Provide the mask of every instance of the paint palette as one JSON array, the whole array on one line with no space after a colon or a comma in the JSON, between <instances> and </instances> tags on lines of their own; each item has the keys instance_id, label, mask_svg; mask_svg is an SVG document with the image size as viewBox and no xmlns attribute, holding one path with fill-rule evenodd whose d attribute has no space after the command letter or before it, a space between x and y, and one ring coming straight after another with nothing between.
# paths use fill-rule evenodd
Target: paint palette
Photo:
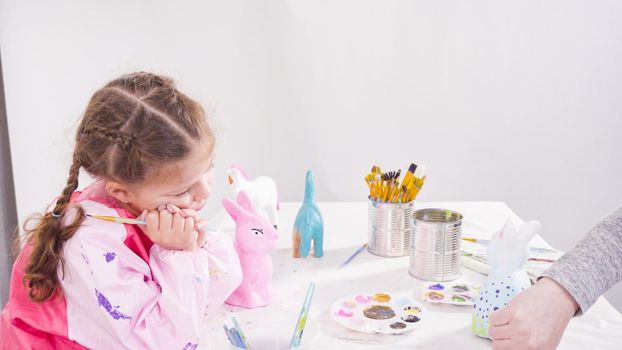
<instances>
[{"instance_id":1,"label":"paint palette","mask_svg":"<svg viewBox=\"0 0 622 350\"><path fill-rule=\"evenodd\" d=\"M464 283L459 282L447 283L438 283L434 282L424 285L422 292L422 296L423 300L430 303L459 305L466 306L472 306L476 297L479 292L479 287Z\"/></svg>"},{"instance_id":2,"label":"paint palette","mask_svg":"<svg viewBox=\"0 0 622 350\"><path fill-rule=\"evenodd\" d=\"M425 310L421 304L413 299L412 294L404 292L400 293L396 293L376 292L377 293L361 293L339 299L332 304L330 310L331 315L336 322L352 330L367 333L399 334L411 331L420 326L422 320L425 316Z\"/></svg>"}]
</instances>

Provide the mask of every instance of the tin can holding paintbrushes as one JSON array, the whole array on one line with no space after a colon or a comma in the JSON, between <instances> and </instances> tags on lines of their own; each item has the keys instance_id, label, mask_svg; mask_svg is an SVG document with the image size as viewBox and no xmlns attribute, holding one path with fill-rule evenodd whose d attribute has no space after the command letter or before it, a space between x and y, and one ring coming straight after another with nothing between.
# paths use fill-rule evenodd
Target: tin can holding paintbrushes
<instances>
[{"instance_id":1,"label":"tin can holding paintbrushes","mask_svg":"<svg viewBox=\"0 0 622 350\"><path fill-rule=\"evenodd\" d=\"M414 209L414 201L403 203L386 203L377 201L370 199L368 206L368 251L374 254L385 257L397 257L409 255L411 237L413 229L413 222L412 217Z\"/></svg>"}]
</instances>

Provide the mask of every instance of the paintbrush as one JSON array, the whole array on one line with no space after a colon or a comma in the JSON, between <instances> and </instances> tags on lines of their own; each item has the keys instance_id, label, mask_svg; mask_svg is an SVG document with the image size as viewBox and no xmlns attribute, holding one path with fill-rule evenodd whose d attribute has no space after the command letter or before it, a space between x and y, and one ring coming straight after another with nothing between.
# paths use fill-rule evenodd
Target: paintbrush
<instances>
[{"instance_id":1,"label":"paintbrush","mask_svg":"<svg viewBox=\"0 0 622 350\"><path fill-rule=\"evenodd\" d=\"M381 174L381 190L379 194L379 200L384 201L384 197L386 193L387 189L387 185L389 178L389 177L386 173L382 173L384 174Z\"/></svg>"},{"instance_id":2,"label":"paintbrush","mask_svg":"<svg viewBox=\"0 0 622 350\"><path fill-rule=\"evenodd\" d=\"M555 259L537 258L528 258L529 262L530 261L542 262L553 263L557 261Z\"/></svg>"},{"instance_id":3,"label":"paintbrush","mask_svg":"<svg viewBox=\"0 0 622 350\"><path fill-rule=\"evenodd\" d=\"M395 187L395 179L392 178L388 183L387 189L387 193L385 195L384 201L387 202L389 202L392 197L393 192Z\"/></svg>"},{"instance_id":4,"label":"paintbrush","mask_svg":"<svg viewBox=\"0 0 622 350\"><path fill-rule=\"evenodd\" d=\"M374 165L373 167L372 165L371 173L376 174L380 174L381 172L381 170L379 166Z\"/></svg>"},{"instance_id":5,"label":"paintbrush","mask_svg":"<svg viewBox=\"0 0 622 350\"><path fill-rule=\"evenodd\" d=\"M403 203L407 202L408 189L407 185L403 184L402 186L402 190L400 195L401 195L400 201Z\"/></svg>"},{"instance_id":6,"label":"paintbrush","mask_svg":"<svg viewBox=\"0 0 622 350\"><path fill-rule=\"evenodd\" d=\"M421 178L415 178L415 180L411 188L411 195L409 199L408 200L410 201L415 200L424 183L426 177L425 175Z\"/></svg>"},{"instance_id":7,"label":"paintbrush","mask_svg":"<svg viewBox=\"0 0 622 350\"><path fill-rule=\"evenodd\" d=\"M552 249L540 247L530 247L531 252L543 254L546 253L560 253L560 251L559 251Z\"/></svg>"},{"instance_id":8,"label":"paintbrush","mask_svg":"<svg viewBox=\"0 0 622 350\"><path fill-rule=\"evenodd\" d=\"M375 175L380 173L380 169L378 166L374 165L373 167L372 165L371 171L365 178L365 180L370 187L373 186L373 183L376 177L377 176Z\"/></svg>"},{"instance_id":9,"label":"paintbrush","mask_svg":"<svg viewBox=\"0 0 622 350\"><path fill-rule=\"evenodd\" d=\"M393 175L391 190L388 195L387 198L387 202L393 202L393 197L398 190L399 192L399 180L401 173L401 169L397 169L399 170L395 173Z\"/></svg>"},{"instance_id":10,"label":"paintbrush","mask_svg":"<svg viewBox=\"0 0 622 350\"><path fill-rule=\"evenodd\" d=\"M415 199L417 192L418 192L417 187L413 182L408 190L407 197L406 201L409 202Z\"/></svg>"},{"instance_id":11,"label":"paintbrush","mask_svg":"<svg viewBox=\"0 0 622 350\"><path fill-rule=\"evenodd\" d=\"M376 174L375 168L376 170L376 166L373 166L371 171L365 178L365 180L369 186L374 179Z\"/></svg>"},{"instance_id":12,"label":"paintbrush","mask_svg":"<svg viewBox=\"0 0 622 350\"><path fill-rule=\"evenodd\" d=\"M223 328L228 339L231 344L237 347L238 346L237 341L237 340L232 334L230 330L227 326L228 325L223 324Z\"/></svg>"},{"instance_id":13,"label":"paintbrush","mask_svg":"<svg viewBox=\"0 0 622 350\"><path fill-rule=\"evenodd\" d=\"M398 173L400 172L390 171L383 174L382 177L385 183L382 193L381 198L382 201L388 201L388 199L390 192L391 191L395 180L396 174L400 174Z\"/></svg>"},{"instance_id":14,"label":"paintbrush","mask_svg":"<svg viewBox=\"0 0 622 350\"><path fill-rule=\"evenodd\" d=\"M423 184L423 180L425 177L425 173L426 169L425 165L421 165L416 167L413 177L411 181L408 185L409 196L408 201L414 200L417 194L421 188Z\"/></svg>"},{"instance_id":15,"label":"paintbrush","mask_svg":"<svg viewBox=\"0 0 622 350\"><path fill-rule=\"evenodd\" d=\"M106 221L118 223L123 224L127 224L146 225L146 221L137 219L118 217L117 216L99 215L86 214L86 216ZM207 231L216 232L219 230L215 228L205 227L200 227L200 231Z\"/></svg>"},{"instance_id":16,"label":"paintbrush","mask_svg":"<svg viewBox=\"0 0 622 350\"><path fill-rule=\"evenodd\" d=\"M364 245L360 247L346 260L337 268L338 270L344 267L358 255L366 249L368 245L366 242Z\"/></svg>"},{"instance_id":17,"label":"paintbrush","mask_svg":"<svg viewBox=\"0 0 622 350\"><path fill-rule=\"evenodd\" d=\"M380 198L382 190L382 181L381 176L380 174L376 174L375 177L375 186L376 184L375 193L375 199L377 202Z\"/></svg>"},{"instance_id":18,"label":"paintbrush","mask_svg":"<svg viewBox=\"0 0 622 350\"><path fill-rule=\"evenodd\" d=\"M396 203L398 198L401 191L400 180L399 180L401 172L401 169L399 169L396 175L396 181L394 191L392 195L392 198L390 198L390 202Z\"/></svg>"},{"instance_id":19,"label":"paintbrush","mask_svg":"<svg viewBox=\"0 0 622 350\"><path fill-rule=\"evenodd\" d=\"M235 340L234 346L238 348L246 349L243 341L238 331L233 327L228 329L230 330L229 331L231 338Z\"/></svg>"},{"instance_id":20,"label":"paintbrush","mask_svg":"<svg viewBox=\"0 0 622 350\"><path fill-rule=\"evenodd\" d=\"M370 199L374 199L375 195L375 181L373 180L372 179L369 183L369 187L370 193L369 197Z\"/></svg>"},{"instance_id":21,"label":"paintbrush","mask_svg":"<svg viewBox=\"0 0 622 350\"><path fill-rule=\"evenodd\" d=\"M232 319L234 326L238 333L243 343L245 349L251 349L250 346L250 345L245 335L235 317L232 317Z\"/></svg>"},{"instance_id":22,"label":"paintbrush","mask_svg":"<svg viewBox=\"0 0 622 350\"><path fill-rule=\"evenodd\" d=\"M426 167L425 165L421 165L417 167L413 175L415 179L420 179L424 177L426 172Z\"/></svg>"},{"instance_id":23,"label":"paintbrush","mask_svg":"<svg viewBox=\"0 0 622 350\"><path fill-rule=\"evenodd\" d=\"M462 241L463 240L475 243L482 244L487 244L491 241L487 239L480 239L468 237L462 237Z\"/></svg>"},{"instance_id":24,"label":"paintbrush","mask_svg":"<svg viewBox=\"0 0 622 350\"><path fill-rule=\"evenodd\" d=\"M300 346L301 339L308 315L310 305L313 295L315 287L315 283L311 282L309 286L307 292L303 306L296 324L295 330L289 345L289 349L295 348Z\"/></svg>"},{"instance_id":25,"label":"paintbrush","mask_svg":"<svg viewBox=\"0 0 622 350\"><path fill-rule=\"evenodd\" d=\"M413 163L412 162L402 182L402 186L406 186L408 187L412 181L414 174L417 168L417 165Z\"/></svg>"},{"instance_id":26,"label":"paintbrush","mask_svg":"<svg viewBox=\"0 0 622 350\"><path fill-rule=\"evenodd\" d=\"M86 216L91 217L102 220L112 222L124 224L129 224L146 225L146 221L137 219L127 218L112 216L102 215L98 215L86 214Z\"/></svg>"}]
</instances>

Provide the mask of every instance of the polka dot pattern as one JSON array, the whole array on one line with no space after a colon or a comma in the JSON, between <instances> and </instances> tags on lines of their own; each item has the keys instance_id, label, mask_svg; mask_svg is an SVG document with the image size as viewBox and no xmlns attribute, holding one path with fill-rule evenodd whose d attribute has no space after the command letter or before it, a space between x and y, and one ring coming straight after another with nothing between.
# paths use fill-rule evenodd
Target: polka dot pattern
<instances>
[{"instance_id":1,"label":"polka dot pattern","mask_svg":"<svg viewBox=\"0 0 622 350\"><path fill-rule=\"evenodd\" d=\"M482 287L473 307L473 329L476 334L481 335L476 330L484 331L486 337L488 337L489 317L491 313L506 306L519 292L530 286L529 278L524 270L518 270L513 273L505 276L501 279L497 279L493 281L489 279L486 284Z\"/></svg>"}]
</instances>

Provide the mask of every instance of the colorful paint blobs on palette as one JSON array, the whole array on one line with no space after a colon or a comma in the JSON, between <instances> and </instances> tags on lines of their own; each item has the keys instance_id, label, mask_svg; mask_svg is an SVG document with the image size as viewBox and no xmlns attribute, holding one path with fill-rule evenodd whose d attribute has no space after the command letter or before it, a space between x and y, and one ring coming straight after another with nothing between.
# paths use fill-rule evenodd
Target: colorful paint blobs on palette
<instances>
[{"instance_id":1,"label":"colorful paint blobs on palette","mask_svg":"<svg viewBox=\"0 0 622 350\"><path fill-rule=\"evenodd\" d=\"M442 300L446 297L444 295L443 293L435 292L427 292L425 295L426 299L435 300L435 301Z\"/></svg>"},{"instance_id":2,"label":"colorful paint blobs on palette","mask_svg":"<svg viewBox=\"0 0 622 350\"><path fill-rule=\"evenodd\" d=\"M355 308L358 305L354 302L350 301L345 301L342 306L349 309Z\"/></svg>"},{"instance_id":3,"label":"colorful paint blobs on palette","mask_svg":"<svg viewBox=\"0 0 622 350\"><path fill-rule=\"evenodd\" d=\"M438 283L433 285L432 285L428 287L428 289L433 290L443 290L445 288L442 284Z\"/></svg>"},{"instance_id":4,"label":"colorful paint blobs on palette","mask_svg":"<svg viewBox=\"0 0 622 350\"><path fill-rule=\"evenodd\" d=\"M354 299L357 303L362 304L364 304L368 303L373 299L369 296L361 295L357 295Z\"/></svg>"},{"instance_id":5,"label":"colorful paint blobs on palette","mask_svg":"<svg viewBox=\"0 0 622 350\"><path fill-rule=\"evenodd\" d=\"M475 298L479 291L479 287L473 286L468 284L457 282L451 283L430 283L424 286L422 293L423 298L426 302L433 303L440 303L457 305L472 306Z\"/></svg>"},{"instance_id":6,"label":"colorful paint blobs on palette","mask_svg":"<svg viewBox=\"0 0 622 350\"><path fill-rule=\"evenodd\" d=\"M385 293L377 293L373 295L373 300L379 302L389 302L391 299L390 295L389 295Z\"/></svg>"},{"instance_id":7,"label":"colorful paint blobs on palette","mask_svg":"<svg viewBox=\"0 0 622 350\"><path fill-rule=\"evenodd\" d=\"M395 317L395 313L390 306L378 305L374 305L368 307L363 310L363 314L368 318L376 320L387 319Z\"/></svg>"},{"instance_id":8,"label":"colorful paint blobs on palette","mask_svg":"<svg viewBox=\"0 0 622 350\"><path fill-rule=\"evenodd\" d=\"M451 290L455 292L462 293L470 291L470 288L465 284L459 284L451 287Z\"/></svg>"},{"instance_id":9,"label":"colorful paint blobs on palette","mask_svg":"<svg viewBox=\"0 0 622 350\"><path fill-rule=\"evenodd\" d=\"M452 301L453 299L457 299L455 301L461 302L465 302L468 301L473 302L474 300L474 296L471 294L456 294L452 297Z\"/></svg>"},{"instance_id":10,"label":"colorful paint blobs on palette","mask_svg":"<svg viewBox=\"0 0 622 350\"><path fill-rule=\"evenodd\" d=\"M414 315L408 315L404 317L403 316L402 320L409 323L415 323L420 321L420 318L418 316Z\"/></svg>"},{"instance_id":11,"label":"colorful paint blobs on palette","mask_svg":"<svg viewBox=\"0 0 622 350\"><path fill-rule=\"evenodd\" d=\"M407 327L408 326L404 323L400 322L395 322L390 325L391 328L396 329L403 329Z\"/></svg>"},{"instance_id":12,"label":"colorful paint blobs on palette","mask_svg":"<svg viewBox=\"0 0 622 350\"><path fill-rule=\"evenodd\" d=\"M421 308L417 306L408 306L403 309L406 315L413 315L420 314L421 312Z\"/></svg>"},{"instance_id":13,"label":"colorful paint blobs on palette","mask_svg":"<svg viewBox=\"0 0 622 350\"><path fill-rule=\"evenodd\" d=\"M337 313L336 315L340 317L350 318L351 317L354 315L352 311L344 310L345 309L340 309Z\"/></svg>"},{"instance_id":14,"label":"colorful paint blobs on palette","mask_svg":"<svg viewBox=\"0 0 622 350\"><path fill-rule=\"evenodd\" d=\"M334 320L346 327L356 331L368 333L399 334L411 331L419 325L425 313L421 304L414 300L412 295L407 292L390 293L386 292L378 292L380 293L357 294L335 301L331 307L331 314Z\"/></svg>"}]
</instances>

